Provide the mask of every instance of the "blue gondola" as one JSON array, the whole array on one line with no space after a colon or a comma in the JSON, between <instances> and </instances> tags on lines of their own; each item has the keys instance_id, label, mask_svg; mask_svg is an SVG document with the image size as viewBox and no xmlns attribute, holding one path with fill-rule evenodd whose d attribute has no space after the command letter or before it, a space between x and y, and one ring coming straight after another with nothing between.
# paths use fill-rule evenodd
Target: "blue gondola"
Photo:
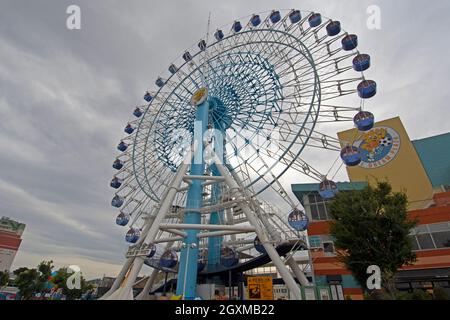
<instances>
[{"instance_id":1,"label":"blue gondola","mask_svg":"<svg viewBox=\"0 0 450 320\"><path fill-rule=\"evenodd\" d=\"M130 124L126 124L128 125L124 128L124 132L128 134L132 134L134 131L134 127Z\"/></svg>"},{"instance_id":2,"label":"blue gondola","mask_svg":"<svg viewBox=\"0 0 450 320\"><path fill-rule=\"evenodd\" d=\"M320 183L319 186L319 192L320 196L324 199L330 199L334 197L338 192L338 189L336 183L330 180L325 179L325 180Z\"/></svg>"},{"instance_id":3,"label":"blue gondola","mask_svg":"<svg viewBox=\"0 0 450 320\"><path fill-rule=\"evenodd\" d=\"M224 37L224 34L222 30L217 30L214 35L214 36L217 41L221 41Z\"/></svg>"},{"instance_id":4,"label":"blue gondola","mask_svg":"<svg viewBox=\"0 0 450 320\"><path fill-rule=\"evenodd\" d=\"M299 231L303 231L307 230L309 224L309 220L305 213L299 210L300 209L295 209L289 214L288 218L288 222L289 224L294 230Z\"/></svg>"},{"instance_id":5,"label":"blue gondola","mask_svg":"<svg viewBox=\"0 0 450 320\"><path fill-rule=\"evenodd\" d=\"M350 51L354 49L358 46L358 39L357 35L351 34L353 35L348 35L343 38L342 41L342 46L343 50L348 51Z\"/></svg>"},{"instance_id":6,"label":"blue gondola","mask_svg":"<svg viewBox=\"0 0 450 320\"><path fill-rule=\"evenodd\" d=\"M347 146L342 149L341 154L341 158L346 165L350 167L357 166L361 163L362 160L361 155L358 148L354 146Z\"/></svg>"},{"instance_id":7,"label":"blue gondola","mask_svg":"<svg viewBox=\"0 0 450 320\"><path fill-rule=\"evenodd\" d=\"M308 20L311 28L314 28L318 26L322 23L322 18L320 13L315 13L311 15Z\"/></svg>"},{"instance_id":8,"label":"blue gondola","mask_svg":"<svg viewBox=\"0 0 450 320\"><path fill-rule=\"evenodd\" d=\"M230 247L223 247L221 250L221 254L220 261L223 267L230 268L238 264L239 260L238 255L235 250Z\"/></svg>"},{"instance_id":9,"label":"blue gondola","mask_svg":"<svg viewBox=\"0 0 450 320\"><path fill-rule=\"evenodd\" d=\"M250 22L253 27L257 27L261 22L261 19L259 15L253 15L250 21Z\"/></svg>"},{"instance_id":10,"label":"blue gondola","mask_svg":"<svg viewBox=\"0 0 450 320\"><path fill-rule=\"evenodd\" d=\"M254 241L254 246L257 251L262 254L266 254L266 250L262 244L258 237L256 237Z\"/></svg>"},{"instance_id":11,"label":"blue gondola","mask_svg":"<svg viewBox=\"0 0 450 320\"><path fill-rule=\"evenodd\" d=\"M116 224L120 226L125 226L129 223L130 219L131 218L129 214L126 214L122 212L116 217Z\"/></svg>"},{"instance_id":12,"label":"blue gondola","mask_svg":"<svg viewBox=\"0 0 450 320\"><path fill-rule=\"evenodd\" d=\"M358 54L353 60L353 67L355 71L362 72L368 69L370 69L369 68L371 64L371 59L369 55L367 54Z\"/></svg>"},{"instance_id":13,"label":"blue gondola","mask_svg":"<svg viewBox=\"0 0 450 320\"><path fill-rule=\"evenodd\" d=\"M150 258L154 257L157 251L157 249L156 245L153 244L149 249L149 252L146 257L149 258Z\"/></svg>"},{"instance_id":14,"label":"blue gondola","mask_svg":"<svg viewBox=\"0 0 450 320\"><path fill-rule=\"evenodd\" d=\"M121 141L117 147L118 150L122 152L126 151L128 147L128 145L123 141Z\"/></svg>"},{"instance_id":15,"label":"blue gondola","mask_svg":"<svg viewBox=\"0 0 450 320\"><path fill-rule=\"evenodd\" d=\"M123 204L125 199L122 197L118 195L115 195L111 202L111 204L113 207L120 208Z\"/></svg>"},{"instance_id":16,"label":"blue gondola","mask_svg":"<svg viewBox=\"0 0 450 320\"><path fill-rule=\"evenodd\" d=\"M188 62L192 60L192 54L191 56L190 52L186 51L183 55L184 56L182 56L185 61Z\"/></svg>"},{"instance_id":17,"label":"blue gondola","mask_svg":"<svg viewBox=\"0 0 450 320\"><path fill-rule=\"evenodd\" d=\"M148 102L151 102L153 99L152 95L148 92L146 92L144 96L144 100Z\"/></svg>"},{"instance_id":18,"label":"blue gondola","mask_svg":"<svg viewBox=\"0 0 450 320\"><path fill-rule=\"evenodd\" d=\"M173 64L171 64L168 69L171 74L175 74L178 70L178 68Z\"/></svg>"},{"instance_id":19,"label":"blue gondola","mask_svg":"<svg viewBox=\"0 0 450 320\"><path fill-rule=\"evenodd\" d=\"M117 170L119 170L123 168L124 164L124 162L119 159L117 159L113 162L113 166L112 167Z\"/></svg>"},{"instance_id":20,"label":"blue gondola","mask_svg":"<svg viewBox=\"0 0 450 320\"><path fill-rule=\"evenodd\" d=\"M136 108L133 113L134 116L138 118L142 116L143 113L141 109L140 108Z\"/></svg>"},{"instance_id":21,"label":"blue gondola","mask_svg":"<svg viewBox=\"0 0 450 320\"><path fill-rule=\"evenodd\" d=\"M125 240L130 243L135 243L139 240L140 236L140 230L137 228L131 228L127 233L125 237Z\"/></svg>"},{"instance_id":22,"label":"blue gondola","mask_svg":"<svg viewBox=\"0 0 450 320\"><path fill-rule=\"evenodd\" d=\"M375 119L374 115L370 112L366 111L361 111L355 115L354 119L354 123L358 130L361 131L368 131L372 129L374 127Z\"/></svg>"},{"instance_id":23,"label":"blue gondola","mask_svg":"<svg viewBox=\"0 0 450 320\"><path fill-rule=\"evenodd\" d=\"M165 85L165 81L160 77L155 81L155 84L160 88L161 88Z\"/></svg>"},{"instance_id":24,"label":"blue gondola","mask_svg":"<svg viewBox=\"0 0 450 320\"><path fill-rule=\"evenodd\" d=\"M270 19L273 24L274 24L280 21L281 20L281 16L280 11L273 11L270 15Z\"/></svg>"},{"instance_id":25,"label":"blue gondola","mask_svg":"<svg viewBox=\"0 0 450 320\"><path fill-rule=\"evenodd\" d=\"M110 186L115 189L121 188L120 187L122 184L122 180L116 177L114 177L111 181Z\"/></svg>"},{"instance_id":26,"label":"blue gondola","mask_svg":"<svg viewBox=\"0 0 450 320\"><path fill-rule=\"evenodd\" d=\"M327 25L326 30L329 37L330 35L330 37L338 35L341 31L341 23L338 21L332 21Z\"/></svg>"},{"instance_id":27,"label":"blue gondola","mask_svg":"<svg viewBox=\"0 0 450 320\"><path fill-rule=\"evenodd\" d=\"M359 84L357 88L359 96L364 99L367 99L372 97L376 95L377 91L377 85L375 81L371 80L364 80Z\"/></svg>"},{"instance_id":28,"label":"blue gondola","mask_svg":"<svg viewBox=\"0 0 450 320\"><path fill-rule=\"evenodd\" d=\"M301 19L302 18L301 16L301 12L298 10L292 10L290 14L289 13L289 18L292 24L298 23Z\"/></svg>"},{"instance_id":29,"label":"blue gondola","mask_svg":"<svg viewBox=\"0 0 450 320\"><path fill-rule=\"evenodd\" d=\"M235 21L233 24L232 28L235 33L237 33L241 31L242 29L242 25L240 21Z\"/></svg>"},{"instance_id":30,"label":"blue gondola","mask_svg":"<svg viewBox=\"0 0 450 320\"><path fill-rule=\"evenodd\" d=\"M198 46L201 51L205 51L207 47L206 41L205 40L201 40L198 44Z\"/></svg>"},{"instance_id":31,"label":"blue gondola","mask_svg":"<svg viewBox=\"0 0 450 320\"><path fill-rule=\"evenodd\" d=\"M169 269L173 268L177 265L178 259L178 257L175 251L171 250L167 250L161 257L159 261L159 265L160 267Z\"/></svg>"}]
</instances>

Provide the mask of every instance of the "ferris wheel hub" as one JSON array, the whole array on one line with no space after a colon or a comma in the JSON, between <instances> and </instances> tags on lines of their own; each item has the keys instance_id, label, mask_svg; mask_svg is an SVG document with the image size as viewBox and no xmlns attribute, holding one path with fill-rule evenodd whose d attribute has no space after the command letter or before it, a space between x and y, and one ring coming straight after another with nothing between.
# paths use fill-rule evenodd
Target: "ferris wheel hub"
<instances>
[{"instance_id":1,"label":"ferris wheel hub","mask_svg":"<svg viewBox=\"0 0 450 320\"><path fill-rule=\"evenodd\" d=\"M190 102L191 105L194 106L198 106L206 101L206 100L208 96L208 89L205 87L203 87L199 89L192 95Z\"/></svg>"}]
</instances>

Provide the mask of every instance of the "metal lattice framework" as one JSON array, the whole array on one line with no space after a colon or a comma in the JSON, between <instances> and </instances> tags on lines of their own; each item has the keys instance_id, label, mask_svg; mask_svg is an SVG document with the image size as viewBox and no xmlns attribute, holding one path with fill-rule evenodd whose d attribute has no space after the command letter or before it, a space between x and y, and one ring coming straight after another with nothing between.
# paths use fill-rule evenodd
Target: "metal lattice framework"
<instances>
[{"instance_id":1,"label":"metal lattice framework","mask_svg":"<svg viewBox=\"0 0 450 320\"><path fill-rule=\"evenodd\" d=\"M120 209L120 225L130 225L134 245L130 247L127 262L108 296L119 298L129 298L132 284L144 262L157 272L164 269L158 262L164 252L170 249L181 251L180 268L169 269L177 273L179 283L182 271L187 272L186 259L192 256L188 248L190 244L198 257L200 249L208 249L207 273L219 269L221 248L228 247L238 252L243 260L258 257L254 242L256 236L260 239L267 253L289 286L288 273L283 268L284 263L288 263L295 275L304 282L306 278L291 262L292 252L308 245L303 234L291 229L284 214L272 204L262 200L262 192L270 191L295 210L298 206L288 195L279 180L286 173L300 173L322 182L327 176L302 159L304 151L319 149L342 151L341 143L328 132L330 124L342 121L354 121L354 116L363 109L363 98L369 98L374 82L365 79L361 62L370 63L357 49L357 37L341 30L339 22L324 18L316 13L294 10L255 15L235 21L232 25L217 30L213 37L209 35L171 64L167 72L156 79L156 90L149 90L145 97L148 104L137 107L134 114L138 118L129 122L124 131L128 133L119 146L121 153L114 166L118 171L110 185L117 189L112 205ZM205 161L199 170L185 160L191 159L197 131L208 137L201 143L224 156L221 162ZM272 249L286 242L294 243L283 261ZM192 103L193 95L207 88L207 99L199 105ZM150 248L162 244L166 245L161 254L148 257ZM186 289L187 278L183 280L185 287L178 290L183 296L192 298L192 289ZM118 293L120 284L128 281L125 291ZM147 289L152 287L155 275L148 279ZM221 135L219 140L215 135L218 131ZM244 25L238 21L250 21Z\"/></svg>"}]
</instances>

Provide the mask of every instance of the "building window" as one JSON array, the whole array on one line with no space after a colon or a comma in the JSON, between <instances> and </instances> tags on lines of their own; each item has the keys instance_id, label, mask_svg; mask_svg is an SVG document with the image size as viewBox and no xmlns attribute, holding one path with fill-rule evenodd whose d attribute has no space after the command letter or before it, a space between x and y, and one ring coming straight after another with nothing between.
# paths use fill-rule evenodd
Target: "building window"
<instances>
[{"instance_id":1,"label":"building window","mask_svg":"<svg viewBox=\"0 0 450 320\"><path fill-rule=\"evenodd\" d=\"M430 249L434 249L435 247L433 243L433 241L430 234L420 234L416 236L420 246L420 249L425 250Z\"/></svg>"},{"instance_id":2,"label":"building window","mask_svg":"<svg viewBox=\"0 0 450 320\"><path fill-rule=\"evenodd\" d=\"M324 249L324 253L329 253L334 254L335 252L334 243L332 242L324 242L323 245Z\"/></svg>"},{"instance_id":3,"label":"building window","mask_svg":"<svg viewBox=\"0 0 450 320\"><path fill-rule=\"evenodd\" d=\"M444 223L440 223L427 225L422 225L412 230L410 235L412 239L413 250L426 250L433 249L446 248L450 247L450 225L449 221Z\"/></svg>"},{"instance_id":4,"label":"building window","mask_svg":"<svg viewBox=\"0 0 450 320\"><path fill-rule=\"evenodd\" d=\"M331 216L329 214L328 201L326 201L317 193L311 193L304 197L304 207L307 213L312 220L317 221L331 220Z\"/></svg>"},{"instance_id":5,"label":"building window","mask_svg":"<svg viewBox=\"0 0 450 320\"><path fill-rule=\"evenodd\" d=\"M450 246L450 231L446 231L448 232L440 232L434 233L432 234L435 244L437 248L449 248Z\"/></svg>"}]
</instances>

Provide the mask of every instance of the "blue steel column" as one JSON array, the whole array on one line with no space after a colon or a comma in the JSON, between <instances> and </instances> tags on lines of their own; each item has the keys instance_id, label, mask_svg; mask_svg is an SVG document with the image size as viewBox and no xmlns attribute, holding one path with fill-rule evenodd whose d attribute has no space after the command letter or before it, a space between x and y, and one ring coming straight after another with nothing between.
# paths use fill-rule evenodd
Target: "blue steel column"
<instances>
[{"instance_id":1,"label":"blue steel column","mask_svg":"<svg viewBox=\"0 0 450 320\"><path fill-rule=\"evenodd\" d=\"M199 230L186 230L187 235L184 242L187 246L181 250L180 259L180 263L177 282L177 295L183 295L185 299L190 300L194 299L196 295L197 274L198 270L199 242L197 236ZM198 106L196 117L196 123L194 131L194 140L197 145L196 151L192 160L190 174L196 176L203 176L205 171L205 164L203 154L203 136L207 129L209 110L209 104L207 101ZM203 181L199 180L193 180L191 185L188 191L186 209L198 209L202 207L203 203ZM201 216L200 212L192 211L194 212L186 212L184 216L184 224L201 224Z\"/></svg>"},{"instance_id":2,"label":"blue steel column","mask_svg":"<svg viewBox=\"0 0 450 320\"><path fill-rule=\"evenodd\" d=\"M222 243L222 237L210 237L208 240L208 270L214 270L220 263L220 254ZM219 202L221 194L220 186L215 184L212 189L212 196L211 194L212 203L214 204ZM221 219L223 219L223 212L221 211L219 212L212 212L210 216L210 223L215 225L219 224ZM211 169L213 176L220 176L220 173L215 165L211 165Z\"/></svg>"}]
</instances>

